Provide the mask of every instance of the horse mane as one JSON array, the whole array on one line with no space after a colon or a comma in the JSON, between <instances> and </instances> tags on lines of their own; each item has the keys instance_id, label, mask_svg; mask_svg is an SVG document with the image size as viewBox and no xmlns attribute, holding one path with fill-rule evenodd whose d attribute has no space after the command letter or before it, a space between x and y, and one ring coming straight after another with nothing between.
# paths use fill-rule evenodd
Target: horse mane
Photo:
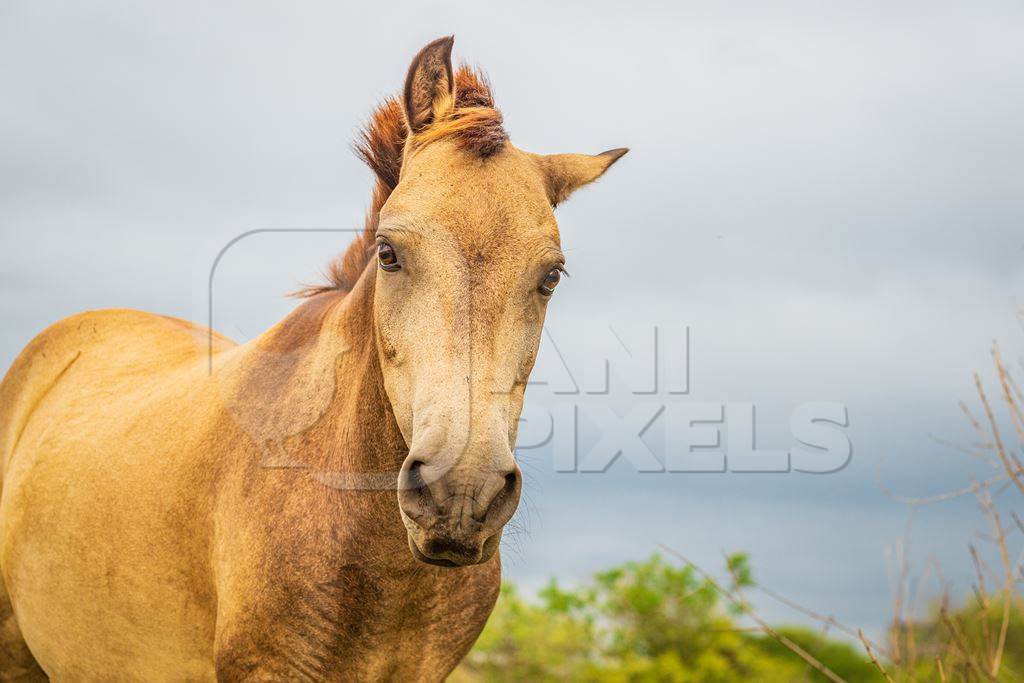
<instances>
[{"instance_id":1,"label":"horse mane","mask_svg":"<svg viewBox=\"0 0 1024 683\"><path fill-rule=\"evenodd\" d=\"M481 71L463 64L455 72L455 106L448 116L433 122L409 140L402 103L398 97L386 97L372 113L353 146L355 152L370 168L376 176L370 207L366 216L363 230L343 253L329 263L325 273L326 282L301 288L296 295L304 298L330 291L351 291L372 257L380 210L398 183L407 143L414 147L443 138L453 138L459 147L481 158L489 157L500 150L508 138L500 111L494 107L490 83Z\"/></svg>"}]
</instances>

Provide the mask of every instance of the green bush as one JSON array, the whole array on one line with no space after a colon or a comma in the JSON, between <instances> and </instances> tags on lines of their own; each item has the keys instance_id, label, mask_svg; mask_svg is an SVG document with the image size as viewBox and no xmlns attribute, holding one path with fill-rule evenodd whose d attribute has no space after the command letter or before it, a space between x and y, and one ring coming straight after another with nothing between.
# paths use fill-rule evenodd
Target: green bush
<instances>
[{"instance_id":1,"label":"green bush","mask_svg":"<svg viewBox=\"0 0 1024 683\"><path fill-rule=\"evenodd\" d=\"M644 562L630 562L595 575L591 581L575 589L565 589L553 580L532 600L525 599L510 583L505 585L495 611L472 652L453 675L453 681L573 681L616 682L649 681L701 683L821 681L828 680L776 640L741 625L740 609L732 608L716 587L689 567L677 567L656 555ZM847 681L876 681L880 675L857 647L829 640L807 629L786 628L780 630ZM746 557L738 553L727 560L732 580L726 590L734 591L752 584Z\"/></svg>"}]
</instances>

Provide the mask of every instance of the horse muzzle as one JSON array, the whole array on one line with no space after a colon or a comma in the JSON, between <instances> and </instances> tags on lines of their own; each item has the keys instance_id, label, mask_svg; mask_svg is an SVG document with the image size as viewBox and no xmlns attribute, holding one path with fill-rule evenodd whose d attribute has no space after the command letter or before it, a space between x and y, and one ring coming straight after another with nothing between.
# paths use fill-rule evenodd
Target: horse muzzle
<instances>
[{"instance_id":1,"label":"horse muzzle","mask_svg":"<svg viewBox=\"0 0 1024 683\"><path fill-rule=\"evenodd\" d=\"M398 498L403 520L408 533L410 550L416 559L429 564L448 567L469 566L486 562L494 555L500 543L502 529L514 513L521 495L522 477L519 467L513 463L511 469L504 471L486 467L469 472L454 468L446 472L432 471L429 464L410 455L403 464L399 477Z\"/></svg>"}]
</instances>

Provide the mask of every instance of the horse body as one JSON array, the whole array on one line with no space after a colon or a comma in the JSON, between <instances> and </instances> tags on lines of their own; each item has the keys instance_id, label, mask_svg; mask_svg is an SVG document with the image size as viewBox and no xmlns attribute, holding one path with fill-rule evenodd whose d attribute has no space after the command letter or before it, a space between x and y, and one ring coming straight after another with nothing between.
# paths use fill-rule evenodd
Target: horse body
<instances>
[{"instance_id":1,"label":"horse body","mask_svg":"<svg viewBox=\"0 0 1024 683\"><path fill-rule=\"evenodd\" d=\"M17 624L33 653L51 675L88 681L103 671L134 671L139 678L154 674L151 662L117 662L146 650L173 660L187 677L202 672L193 640L212 645L211 616L215 604L208 562L212 475L206 468L214 454L202 447L208 414L190 424L188 411L201 411L209 404L198 378L198 363L185 360L197 347L187 328L165 318L127 311L105 311L77 315L52 326L33 341L14 364L0 390L0 408L5 416L3 497L0 503L0 561L9 598L18 615Z\"/></svg>"},{"instance_id":2,"label":"horse body","mask_svg":"<svg viewBox=\"0 0 1024 683\"><path fill-rule=\"evenodd\" d=\"M552 207L603 173L625 150L589 155L532 155L510 145L485 82L469 69L452 70L450 37L427 45L410 66L402 101L388 99L375 113L359 151L378 176L365 230L332 269L332 284L308 290L306 301L270 330L242 346L186 321L133 311L88 311L55 324L29 343L0 384L0 575L0 680L143 681L442 680L469 650L493 607L500 585L499 542L520 498L521 474L512 456L525 387L537 352L546 306L565 264Z\"/></svg>"},{"instance_id":3,"label":"horse body","mask_svg":"<svg viewBox=\"0 0 1024 683\"><path fill-rule=\"evenodd\" d=\"M122 680L207 680L251 677L282 680L376 679L396 675L408 680L440 678L455 665L476 638L498 593L498 562L452 570L420 564L409 553L392 490L358 491L324 485L324 472L397 471L403 446L385 402L380 399L380 375L367 339L335 355L317 347L337 343L337 334L318 344L290 332L328 325L337 330L352 329L351 317L367 313L356 292L348 297L326 294L301 306L285 323L243 347L216 336L213 374L207 373L206 330L181 321L133 311L98 311L74 316L46 330L19 358L2 386L0 410L25 421L5 423L4 443L13 445L5 470L0 518L1 563L22 637L49 675L66 680L108 680L111 670ZM259 448L232 407L258 401L271 413L292 397L251 384L244 377L273 365L304 388L330 374L319 358L337 358L337 392L363 398L357 402L340 395L297 442L284 448L293 460L280 466L260 466L280 454Z\"/></svg>"}]
</instances>

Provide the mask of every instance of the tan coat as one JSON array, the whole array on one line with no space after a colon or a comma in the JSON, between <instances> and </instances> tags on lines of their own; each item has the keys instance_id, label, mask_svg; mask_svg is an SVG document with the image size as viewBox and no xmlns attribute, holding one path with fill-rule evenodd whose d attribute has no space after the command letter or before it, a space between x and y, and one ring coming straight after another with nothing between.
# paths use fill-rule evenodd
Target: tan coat
<instances>
[{"instance_id":1,"label":"tan coat","mask_svg":"<svg viewBox=\"0 0 1024 683\"><path fill-rule=\"evenodd\" d=\"M353 247L359 253L378 240L377 258L347 254L336 284L318 289L285 320L243 346L213 333L212 358L207 354L208 330L185 321L129 310L93 311L70 317L45 330L21 353L0 386L0 454L4 461L0 511L0 679L90 681L275 680L442 680L471 647L496 600L500 579L497 544L519 498L520 474L512 456L523 391L536 352L547 299L562 263L552 205L597 176L622 153L538 157L509 145L488 107L462 101L450 63L450 38L425 47L410 67L405 97L395 182L381 176L366 236Z\"/></svg>"}]
</instances>

